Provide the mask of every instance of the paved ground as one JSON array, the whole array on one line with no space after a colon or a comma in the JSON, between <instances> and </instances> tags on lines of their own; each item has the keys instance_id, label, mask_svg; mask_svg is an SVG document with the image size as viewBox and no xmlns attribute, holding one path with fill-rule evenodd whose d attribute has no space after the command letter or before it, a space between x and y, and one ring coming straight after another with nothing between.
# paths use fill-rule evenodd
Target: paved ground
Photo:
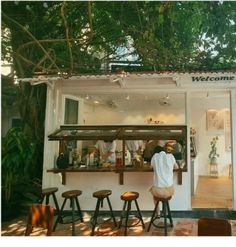
<instances>
[{"instance_id":1,"label":"paved ground","mask_svg":"<svg viewBox=\"0 0 236 247\"><path fill-rule=\"evenodd\" d=\"M197 219L177 218L173 218L174 226L173 228L168 228L168 236L197 236ZM24 236L26 225L27 216L22 216L10 221L2 223L1 236ZM128 229L128 236L164 236L164 229L156 228L152 226L150 231L147 232L148 225L150 221L150 217L143 217L146 229L142 230L141 224ZM114 227L113 223L109 221L103 223L98 227L97 227L95 232L95 236L123 236L124 232L123 228L117 229L119 228ZM84 216L84 223L76 222L76 236L90 236L91 230L90 219L90 215L85 213ZM55 232L53 232L53 236L71 236L71 224L59 224ZM34 236L41 236L45 235L45 231L41 229L35 229L32 234ZM232 235L236 237L236 220L230 220L232 228ZM159 227L163 224L163 219L160 219L156 222ZM128 223L133 225L138 222L134 219ZM119 219L117 217L117 222Z\"/></svg>"}]
</instances>

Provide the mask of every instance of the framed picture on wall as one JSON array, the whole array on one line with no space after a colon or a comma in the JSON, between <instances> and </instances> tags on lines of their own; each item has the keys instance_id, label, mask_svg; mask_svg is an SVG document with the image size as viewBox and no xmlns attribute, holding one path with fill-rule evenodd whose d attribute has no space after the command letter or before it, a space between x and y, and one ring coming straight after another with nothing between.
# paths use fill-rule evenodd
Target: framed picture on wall
<instances>
[{"instance_id":1,"label":"framed picture on wall","mask_svg":"<svg viewBox=\"0 0 236 247\"><path fill-rule=\"evenodd\" d=\"M224 130L224 112L216 110L208 110L206 114L206 120L207 126L207 130Z\"/></svg>"}]
</instances>

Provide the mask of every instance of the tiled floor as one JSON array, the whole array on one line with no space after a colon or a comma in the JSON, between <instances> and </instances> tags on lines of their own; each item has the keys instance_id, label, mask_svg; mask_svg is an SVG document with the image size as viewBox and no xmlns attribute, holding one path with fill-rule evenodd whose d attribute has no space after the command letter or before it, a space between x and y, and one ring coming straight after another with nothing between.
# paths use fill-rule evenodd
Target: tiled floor
<instances>
[{"instance_id":1,"label":"tiled floor","mask_svg":"<svg viewBox=\"0 0 236 247\"><path fill-rule=\"evenodd\" d=\"M173 218L174 223L174 227L168 229L168 236L197 236L197 219L177 218ZM19 217L11 221L2 223L1 236L24 236L25 229L26 225L26 217ZM151 231L147 232L147 228L150 221L150 217L143 217L145 225L145 230L143 230L140 224L129 229L128 236L164 236L164 229L151 227ZM113 224L109 221L102 224L96 229L95 234L97 236L123 236L124 232L123 228L120 229L114 228ZM76 236L90 236L91 230L91 226L89 222L90 215L84 213L84 223L76 222ZM71 236L71 224L59 224L56 230L53 234L53 236ZM45 231L41 229L35 229L32 235L35 236L40 236L45 235ZM232 228L232 235L236 237L236 220L230 220ZM161 226L163 223L163 219L161 219L156 223ZM135 223L135 220L129 224Z\"/></svg>"}]
</instances>

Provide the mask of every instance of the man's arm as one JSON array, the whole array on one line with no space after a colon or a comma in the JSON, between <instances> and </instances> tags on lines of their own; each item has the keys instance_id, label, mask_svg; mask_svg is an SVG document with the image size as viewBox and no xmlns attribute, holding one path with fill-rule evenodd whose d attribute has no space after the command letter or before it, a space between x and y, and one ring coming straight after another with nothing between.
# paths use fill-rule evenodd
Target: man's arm
<instances>
[{"instance_id":1,"label":"man's arm","mask_svg":"<svg viewBox=\"0 0 236 247\"><path fill-rule=\"evenodd\" d=\"M177 163L175 161L174 165L174 169L179 169L179 167Z\"/></svg>"}]
</instances>

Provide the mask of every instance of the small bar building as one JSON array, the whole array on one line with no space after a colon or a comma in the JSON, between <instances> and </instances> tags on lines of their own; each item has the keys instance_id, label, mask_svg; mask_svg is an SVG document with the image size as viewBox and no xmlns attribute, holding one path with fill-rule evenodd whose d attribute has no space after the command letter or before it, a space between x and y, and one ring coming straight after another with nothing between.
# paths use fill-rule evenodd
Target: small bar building
<instances>
[{"instance_id":1,"label":"small bar building","mask_svg":"<svg viewBox=\"0 0 236 247\"><path fill-rule=\"evenodd\" d=\"M98 75L83 75L73 76L69 78L40 76L36 78L26 78L21 80L28 81L33 85L41 83L47 84L47 91L43 175L43 187L59 187L59 195L64 191L76 189L83 191L80 200L82 210L94 210L95 204L92 195L94 191L105 189L112 190L111 198L113 209L118 211L122 209L122 202L119 196L125 191L139 191L139 206L141 210L148 211L153 209L153 201L149 189L152 185L153 175L150 164L144 162L141 155L140 163L126 162L126 140L141 140L145 143L151 140L170 140L181 141L183 152L179 160L180 169L175 171L174 181L175 193L170 202L171 210L190 210L203 206L196 202L195 197L197 193L198 185L205 176L211 179L218 179L222 177L231 180L230 197L225 205L219 207L228 208L236 210L236 100L236 72L196 72L192 73L164 72L122 72L122 73ZM90 153L97 141L105 139L115 140L117 144L117 154L121 154L122 160L120 168L111 164L85 163L85 156ZM67 168L60 170L57 166L57 159L60 153L67 151L69 156ZM217 162L212 165L210 157L212 139L217 137ZM62 200L59 196L58 200L61 205Z\"/></svg>"}]
</instances>

